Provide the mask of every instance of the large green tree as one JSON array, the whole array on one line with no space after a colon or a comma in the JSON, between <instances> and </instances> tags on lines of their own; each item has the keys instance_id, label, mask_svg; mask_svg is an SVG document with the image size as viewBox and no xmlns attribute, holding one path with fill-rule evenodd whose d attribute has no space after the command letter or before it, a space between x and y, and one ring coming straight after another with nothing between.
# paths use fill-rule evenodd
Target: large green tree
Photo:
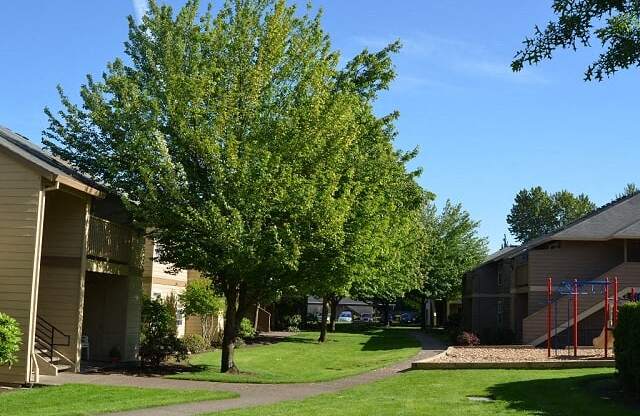
<instances>
[{"instance_id":1,"label":"large green tree","mask_svg":"<svg viewBox=\"0 0 640 416\"><path fill-rule=\"evenodd\" d=\"M640 66L640 1L636 0L554 0L552 7L557 19L548 23L543 29L536 25L533 36L525 39L523 49L518 51L512 65L513 70L518 71L526 64L535 64L547 59L551 59L556 49L567 49L576 50L579 46L590 47L595 42L600 44L602 51L598 58L585 71L585 80L601 80L612 75L619 70Z\"/></svg>"},{"instance_id":2,"label":"large green tree","mask_svg":"<svg viewBox=\"0 0 640 416\"><path fill-rule=\"evenodd\" d=\"M524 242L551 232L592 212L597 207L585 194L575 195L565 190L550 194L539 186L528 189L523 189L516 196L510 212L507 217L507 221L510 231L518 241Z\"/></svg>"},{"instance_id":3,"label":"large green tree","mask_svg":"<svg viewBox=\"0 0 640 416\"><path fill-rule=\"evenodd\" d=\"M408 285L413 287L415 272L410 270L417 263L411 259L418 250L413 243L419 234L420 222L415 220L421 204L423 191L414 180L419 172L409 172L406 165L417 153L394 151L393 144L396 132L393 124L397 117L396 113L380 118L375 117L372 106L380 91L388 88L395 75L391 57L399 48L397 41L375 54L365 50L348 63L337 77L337 90L360 97L362 105L358 114L360 132L354 143L349 157L345 161L352 175L348 177L349 195L344 200L339 213L345 217L339 232L331 234L314 231L323 229L314 225L309 227L311 231L306 239L311 242L303 253L299 273L308 279L311 292L323 299L323 315L319 340L324 342L327 331L327 313L331 310L330 323L334 327L338 302L345 296L371 296L375 286L378 294L383 292L380 282L385 279L395 278L395 286L387 288L385 292L403 293Z\"/></svg>"},{"instance_id":4,"label":"large green tree","mask_svg":"<svg viewBox=\"0 0 640 416\"><path fill-rule=\"evenodd\" d=\"M182 268L200 270L227 299L221 366L222 372L238 372L232 357L238 325L250 302L270 297L297 281L291 281L304 253L319 252L344 238L344 226L358 183L352 180L356 172L349 164L355 146L362 146L364 113L371 110L361 91L343 86L342 71L338 69L339 55L333 51L318 17L300 11L283 0L227 0L215 15L211 7L200 16L198 1L190 0L176 14L170 6L159 6L152 0L140 25L129 17L129 38L125 45L126 60L117 59L109 64L100 81L90 77L81 90L82 105L75 104L60 91L64 110L56 114L48 110L50 124L44 139L51 151L101 182L121 196L139 224L152 231L151 235L159 244L158 258Z\"/></svg>"},{"instance_id":5,"label":"large green tree","mask_svg":"<svg viewBox=\"0 0 640 416\"><path fill-rule=\"evenodd\" d=\"M434 204L427 204L422 213L427 245L423 254L422 265L423 280L419 293L421 298L423 318L427 299L441 299L445 300L459 298L462 292L462 282L465 273L475 267L487 256L488 248L488 242L486 238L479 235L479 222L472 219L469 213L459 204L453 204L448 199L439 214Z\"/></svg>"}]
</instances>

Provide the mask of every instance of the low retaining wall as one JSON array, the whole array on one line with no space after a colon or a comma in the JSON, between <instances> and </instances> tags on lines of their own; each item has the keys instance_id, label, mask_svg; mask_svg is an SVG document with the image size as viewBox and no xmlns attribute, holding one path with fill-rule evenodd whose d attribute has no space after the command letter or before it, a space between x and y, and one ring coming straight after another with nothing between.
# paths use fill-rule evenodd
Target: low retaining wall
<instances>
[{"instance_id":1,"label":"low retaining wall","mask_svg":"<svg viewBox=\"0 0 640 416\"><path fill-rule=\"evenodd\" d=\"M448 350L429 358L412 363L412 370L461 369L565 369L588 368L611 368L615 367L615 360L611 359L594 359L590 360L586 359L580 360L562 359L543 361L534 361L490 362L486 361L470 362L438 362L441 358L447 355Z\"/></svg>"}]
</instances>

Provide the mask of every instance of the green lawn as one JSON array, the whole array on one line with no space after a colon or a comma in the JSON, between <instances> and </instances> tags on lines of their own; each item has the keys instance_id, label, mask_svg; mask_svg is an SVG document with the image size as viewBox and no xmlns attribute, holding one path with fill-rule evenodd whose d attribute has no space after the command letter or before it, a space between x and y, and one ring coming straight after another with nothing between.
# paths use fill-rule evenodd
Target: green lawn
<instances>
[{"instance_id":1,"label":"green lawn","mask_svg":"<svg viewBox=\"0 0 640 416\"><path fill-rule=\"evenodd\" d=\"M67 384L60 386L35 388L27 390L19 390L0 394L0 416L52 416L91 415L103 413L130 410L158 406L197 401L226 399L236 397L236 393L195 390L175 390L123 387Z\"/></svg>"},{"instance_id":2,"label":"green lawn","mask_svg":"<svg viewBox=\"0 0 640 416\"><path fill-rule=\"evenodd\" d=\"M386 416L390 415L411 416L435 415L439 416L460 415L468 416L481 415L489 416L502 415L591 416L623 416L640 414L622 406L613 378L613 372L609 369L586 370L464 370L412 371L371 384L361 386L341 392L312 397L303 401L289 402L246 410L223 412L225 416L241 416L252 415L271 416L294 415ZM472 402L466 396L489 397L496 401L486 402Z\"/></svg>"},{"instance_id":3,"label":"green lawn","mask_svg":"<svg viewBox=\"0 0 640 416\"><path fill-rule=\"evenodd\" d=\"M214 381L267 383L298 383L330 380L365 372L411 357L419 351L419 344L409 333L412 329L400 328L371 328L358 333L339 332L328 334L328 340L323 344L316 343L318 332L305 332L294 335L281 342L267 346L247 347L236 350L236 363L243 373L239 375L228 375L219 373L220 351L195 355L188 360L194 367L193 371L169 376L173 378Z\"/></svg>"}]
</instances>

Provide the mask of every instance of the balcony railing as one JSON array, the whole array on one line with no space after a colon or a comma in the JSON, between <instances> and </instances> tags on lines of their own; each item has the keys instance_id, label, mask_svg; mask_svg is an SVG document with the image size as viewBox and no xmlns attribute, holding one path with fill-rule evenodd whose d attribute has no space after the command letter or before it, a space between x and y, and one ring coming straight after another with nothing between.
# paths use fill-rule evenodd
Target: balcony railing
<instances>
[{"instance_id":1,"label":"balcony railing","mask_svg":"<svg viewBox=\"0 0 640 416\"><path fill-rule=\"evenodd\" d=\"M120 264L128 264L131 260L132 254L132 229L126 226L92 216L90 220L89 237L87 252L88 257Z\"/></svg>"}]
</instances>

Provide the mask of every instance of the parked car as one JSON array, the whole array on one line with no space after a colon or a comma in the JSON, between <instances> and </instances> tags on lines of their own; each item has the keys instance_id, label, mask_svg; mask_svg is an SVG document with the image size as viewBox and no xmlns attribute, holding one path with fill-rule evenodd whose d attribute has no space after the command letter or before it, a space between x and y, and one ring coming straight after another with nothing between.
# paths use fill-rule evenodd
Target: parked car
<instances>
[{"instance_id":1,"label":"parked car","mask_svg":"<svg viewBox=\"0 0 640 416\"><path fill-rule=\"evenodd\" d=\"M400 322L404 324L415 323L418 321L418 317L416 313L412 312L403 312L400 316Z\"/></svg>"},{"instance_id":2,"label":"parked car","mask_svg":"<svg viewBox=\"0 0 640 416\"><path fill-rule=\"evenodd\" d=\"M348 311L344 311L340 313L340 314L337 321L341 323L352 323L353 321L353 316L352 312Z\"/></svg>"},{"instance_id":3,"label":"parked car","mask_svg":"<svg viewBox=\"0 0 640 416\"><path fill-rule=\"evenodd\" d=\"M360 319L363 322L365 322L369 323L373 322L373 318L372 314L368 313L362 313Z\"/></svg>"}]
</instances>

